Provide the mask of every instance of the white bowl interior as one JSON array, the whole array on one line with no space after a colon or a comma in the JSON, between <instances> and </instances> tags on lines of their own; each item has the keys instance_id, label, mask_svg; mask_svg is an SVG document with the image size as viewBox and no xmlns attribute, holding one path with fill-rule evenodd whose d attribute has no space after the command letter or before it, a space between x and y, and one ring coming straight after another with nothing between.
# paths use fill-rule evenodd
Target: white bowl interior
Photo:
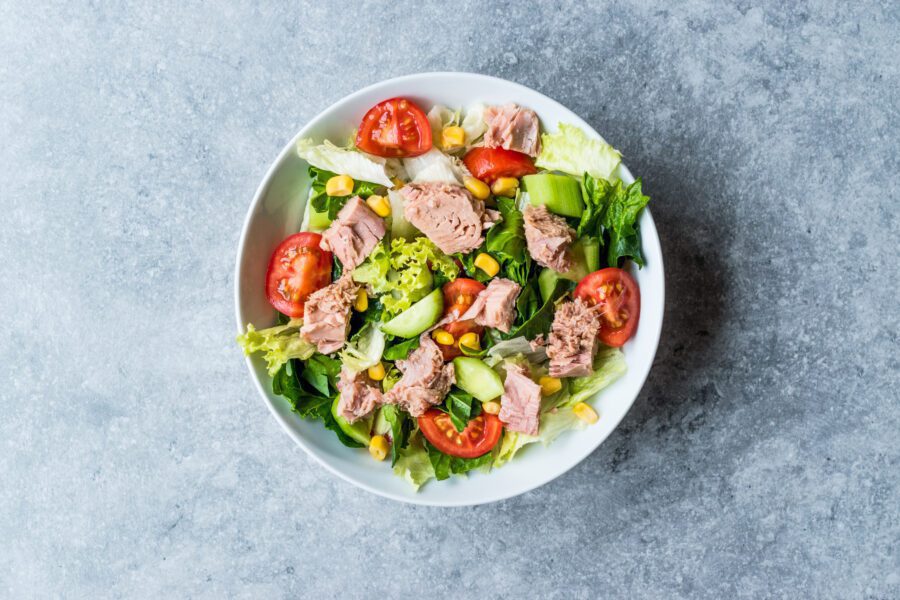
<instances>
[{"instance_id":1,"label":"white bowl interior","mask_svg":"<svg viewBox=\"0 0 900 600\"><path fill-rule=\"evenodd\" d=\"M389 462L375 463L365 450L346 449L319 421L305 421L292 412L286 400L274 395L262 360L257 356L248 357L247 363L258 390L281 425L307 453L340 477L374 493L405 502L447 506L480 504L514 496L549 482L579 463L608 437L634 402L650 370L658 344L662 324L664 301L664 277L660 243L650 211L645 209L640 224L647 266L631 270L641 289L642 310L637 334L623 347L629 371L614 384L600 393L593 403L601 417L598 423L585 429L564 434L548 447L537 445L526 447L508 464L487 474L477 473L440 482L431 481L416 493L407 482L393 474ZM276 315L264 296L265 271L272 251L284 237L298 230L309 188L307 166L292 149L299 138L328 139L343 144L368 108L379 101L395 96L412 97L426 112L434 103L459 108L478 101L488 104L514 102L535 110L547 130L554 131L560 121L577 125L593 136L599 136L588 124L559 103L524 86L492 77L465 73L432 73L401 77L379 83L352 94L328 108L302 129L274 162L257 192L246 219L238 248L236 282L236 311L239 331L249 322L260 328L274 324ZM623 164L619 174L626 183L634 180Z\"/></svg>"}]
</instances>

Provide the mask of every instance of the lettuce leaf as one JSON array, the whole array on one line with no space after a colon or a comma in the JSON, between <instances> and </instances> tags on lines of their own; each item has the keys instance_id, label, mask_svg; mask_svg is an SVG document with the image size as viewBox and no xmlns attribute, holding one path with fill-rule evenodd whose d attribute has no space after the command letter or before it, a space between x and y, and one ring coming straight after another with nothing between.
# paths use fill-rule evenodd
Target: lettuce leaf
<instances>
[{"instance_id":1,"label":"lettuce leaf","mask_svg":"<svg viewBox=\"0 0 900 600\"><path fill-rule=\"evenodd\" d=\"M419 335L415 337L401 341L392 345L385 350L383 358L390 361L394 361L407 358L412 351L419 347L420 341Z\"/></svg>"},{"instance_id":2,"label":"lettuce leaf","mask_svg":"<svg viewBox=\"0 0 900 600\"><path fill-rule=\"evenodd\" d=\"M453 259L440 251L431 241L423 236L410 241L399 237L390 241L390 251L384 242L379 243L364 263L354 270L352 275L354 282L367 284L379 295L387 316L393 316L405 310L432 290L435 282L432 272L446 280L456 279L459 269Z\"/></svg>"},{"instance_id":3,"label":"lettuce leaf","mask_svg":"<svg viewBox=\"0 0 900 600\"><path fill-rule=\"evenodd\" d=\"M475 103L467 108L463 119L460 125L466 133L466 145L471 146L487 131L487 125L484 118L484 113L486 109L485 105L481 103Z\"/></svg>"},{"instance_id":4,"label":"lettuce leaf","mask_svg":"<svg viewBox=\"0 0 900 600\"><path fill-rule=\"evenodd\" d=\"M374 157L355 150L346 149L335 145L327 140L323 144L318 144L310 139L306 138L298 141L296 145L296 150L299 157L305 160L312 166L334 173L348 175L355 180L371 182L388 187L393 185L385 169L385 160L379 157Z\"/></svg>"},{"instance_id":5,"label":"lettuce leaf","mask_svg":"<svg viewBox=\"0 0 900 600\"><path fill-rule=\"evenodd\" d=\"M414 183L439 182L461 185L463 173L458 165L458 160L444 153L433 146L429 151L419 156L403 159L403 165L410 180Z\"/></svg>"},{"instance_id":6,"label":"lettuce leaf","mask_svg":"<svg viewBox=\"0 0 900 600\"><path fill-rule=\"evenodd\" d=\"M237 342L243 349L246 356L254 352L265 352L263 357L267 364L267 371L270 377L274 376L289 359L308 359L315 351L315 346L309 342L298 333L302 323L302 319L292 319L286 324L257 331L253 325L248 323L245 333L237 336Z\"/></svg>"},{"instance_id":7,"label":"lettuce leaf","mask_svg":"<svg viewBox=\"0 0 900 600\"><path fill-rule=\"evenodd\" d=\"M615 348L601 346L594 360L593 366L594 371L591 375L571 379L569 387L570 396L562 405L571 406L579 402L588 401L598 392L609 385L627 371L627 367L622 350Z\"/></svg>"},{"instance_id":8,"label":"lettuce leaf","mask_svg":"<svg viewBox=\"0 0 900 600\"><path fill-rule=\"evenodd\" d=\"M485 467L489 470L494 458L491 452L476 458L463 458L451 456L443 453L428 442L424 442L428 458L432 466L435 478L440 481L449 478L451 474L462 474L477 468Z\"/></svg>"},{"instance_id":9,"label":"lettuce leaf","mask_svg":"<svg viewBox=\"0 0 900 600\"><path fill-rule=\"evenodd\" d=\"M319 213L325 214L329 222L335 219L337 214L351 196L344 196L336 197L327 195L326 190L327 181L334 176L334 172L312 166L308 168L311 181L311 194L309 200L310 207ZM365 198L375 193L383 186L371 182L354 180L353 195L358 195Z\"/></svg>"},{"instance_id":10,"label":"lettuce leaf","mask_svg":"<svg viewBox=\"0 0 900 600\"><path fill-rule=\"evenodd\" d=\"M558 133L553 134L545 133L541 136L542 150L534 164L538 167L553 171L559 171L580 177L585 172L596 178L609 179L621 161L621 154L603 140L590 138L581 128L560 122Z\"/></svg>"},{"instance_id":11,"label":"lettuce leaf","mask_svg":"<svg viewBox=\"0 0 900 600\"><path fill-rule=\"evenodd\" d=\"M429 480L435 477L435 472L428 454L425 448L422 435L417 430L410 435L407 446L399 450L399 456L394 463L394 472L406 480L417 490Z\"/></svg>"},{"instance_id":12,"label":"lettuce leaf","mask_svg":"<svg viewBox=\"0 0 900 600\"><path fill-rule=\"evenodd\" d=\"M462 432L468 424L469 420L481 414L481 403L475 400L472 395L454 386L448 394L443 405L440 409L448 413L452 423L458 432Z\"/></svg>"},{"instance_id":13,"label":"lettuce leaf","mask_svg":"<svg viewBox=\"0 0 900 600\"><path fill-rule=\"evenodd\" d=\"M385 334L371 322L367 322L353 339L347 342L346 346L340 353L340 358L346 368L355 373L365 370L380 363L385 346Z\"/></svg>"},{"instance_id":14,"label":"lettuce leaf","mask_svg":"<svg viewBox=\"0 0 900 600\"><path fill-rule=\"evenodd\" d=\"M493 461L493 467L500 467L512 459L521 448L532 443L539 442L546 446L553 442L557 437L565 431L584 428L587 424L576 416L570 407L556 409L541 415L538 436L530 436L519 432L506 431L500 445L500 449Z\"/></svg>"}]
</instances>

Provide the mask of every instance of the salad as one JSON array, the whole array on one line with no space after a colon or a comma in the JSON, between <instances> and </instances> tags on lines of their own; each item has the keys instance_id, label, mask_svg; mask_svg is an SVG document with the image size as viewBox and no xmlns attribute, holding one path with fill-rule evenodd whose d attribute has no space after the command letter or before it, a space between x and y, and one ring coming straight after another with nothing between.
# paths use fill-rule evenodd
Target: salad
<instances>
[{"instance_id":1,"label":"salad","mask_svg":"<svg viewBox=\"0 0 900 600\"><path fill-rule=\"evenodd\" d=\"M237 340L246 353L262 352L274 390L303 418L321 421L346 447L366 449L377 462L389 459L394 472L418 488L428 480L501 467L528 444L551 442L564 431L586 427L599 421L590 399L627 370L621 347L635 334L640 314L640 293L627 265L644 266L638 217L650 198L642 194L640 179L627 186L616 177L620 152L574 126L561 123L555 133L544 132L535 111L513 104L495 106L473 105L462 111L435 105L427 113L410 98L390 98L370 108L345 146L326 140L300 139L295 150L308 164L311 187L300 231L283 240L271 256L263 291L278 314L278 324L260 330L250 323Z\"/></svg>"}]
</instances>

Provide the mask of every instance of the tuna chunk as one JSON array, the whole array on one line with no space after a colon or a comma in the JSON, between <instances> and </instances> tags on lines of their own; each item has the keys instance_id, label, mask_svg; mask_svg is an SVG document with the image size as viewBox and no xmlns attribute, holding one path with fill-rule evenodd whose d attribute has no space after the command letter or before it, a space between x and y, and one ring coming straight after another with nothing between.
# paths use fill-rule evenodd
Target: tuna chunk
<instances>
[{"instance_id":1,"label":"tuna chunk","mask_svg":"<svg viewBox=\"0 0 900 600\"><path fill-rule=\"evenodd\" d=\"M494 211L485 211L484 202L475 198L463 187L447 183L437 182L407 184L401 191L407 201L403 212L406 219L427 236L444 253L468 252L480 246L483 241L483 231L497 221L499 217Z\"/></svg>"},{"instance_id":2,"label":"tuna chunk","mask_svg":"<svg viewBox=\"0 0 900 600\"><path fill-rule=\"evenodd\" d=\"M431 339L430 334L426 333L420 336L420 346L409 355L408 359L395 361L396 366L404 375L384 397L385 404L397 404L414 417L419 417L431 407L441 403L455 381L455 372L452 363L444 364L439 346Z\"/></svg>"},{"instance_id":3,"label":"tuna chunk","mask_svg":"<svg viewBox=\"0 0 900 600\"><path fill-rule=\"evenodd\" d=\"M586 376L593 372L593 361L598 345L598 335L601 324L599 313L579 299L561 304L556 311L549 338L547 353L550 360L549 372L552 377L563 377Z\"/></svg>"},{"instance_id":4,"label":"tuna chunk","mask_svg":"<svg viewBox=\"0 0 900 600\"><path fill-rule=\"evenodd\" d=\"M346 271L353 269L364 261L385 234L386 230L384 220L374 213L359 196L354 196L348 200L344 206L338 213L336 218L322 235L323 239L320 245L324 250L331 250L338 258Z\"/></svg>"},{"instance_id":5,"label":"tuna chunk","mask_svg":"<svg viewBox=\"0 0 900 600\"><path fill-rule=\"evenodd\" d=\"M524 229L528 251L532 258L539 264L559 272L568 271L572 266L572 262L568 252L569 247L575 239L575 232L566 222L564 218L553 214L543 205L537 206L527 205L524 211Z\"/></svg>"},{"instance_id":6,"label":"tuna chunk","mask_svg":"<svg viewBox=\"0 0 900 600\"><path fill-rule=\"evenodd\" d=\"M521 366L515 365L507 368L506 378L504 384L504 393L501 397L501 408L498 416L501 421L505 423L508 430L522 433L533 436L537 435L539 430L539 416L541 400L541 388L530 377L526 369Z\"/></svg>"},{"instance_id":7,"label":"tuna chunk","mask_svg":"<svg viewBox=\"0 0 900 600\"><path fill-rule=\"evenodd\" d=\"M496 278L491 280L487 288L480 293L466 312L461 316L459 320L474 320L476 324L497 329L505 333L509 332L515 318L515 301L521 289L517 283L504 278Z\"/></svg>"},{"instance_id":8,"label":"tuna chunk","mask_svg":"<svg viewBox=\"0 0 900 600\"><path fill-rule=\"evenodd\" d=\"M514 104L508 104L501 106L493 106L486 108L484 116L487 128L484 138L484 145L489 148L501 147L505 149L517 151L536 157L540 152L540 138L538 117L534 111L520 107Z\"/></svg>"},{"instance_id":9,"label":"tuna chunk","mask_svg":"<svg viewBox=\"0 0 900 600\"><path fill-rule=\"evenodd\" d=\"M371 380L365 371L354 373L343 367L341 371L337 387L340 392L338 407L338 414L350 423L366 417L374 411L383 401L383 396L378 384Z\"/></svg>"},{"instance_id":10,"label":"tuna chunk","mask_svg":"<svg viewBox=\"0 0 900 600\"><path fill-rule=\"evenodd\" d=\"M328 354L339 350L344 343L349 328L350 308L354 301L359 288L352 280L348 271L342 277L330 285L311 294L306 301L304 311L304 321L299 333L308 340L316 345L319 352L323 354Z\"/></svg>"}]
</instances>

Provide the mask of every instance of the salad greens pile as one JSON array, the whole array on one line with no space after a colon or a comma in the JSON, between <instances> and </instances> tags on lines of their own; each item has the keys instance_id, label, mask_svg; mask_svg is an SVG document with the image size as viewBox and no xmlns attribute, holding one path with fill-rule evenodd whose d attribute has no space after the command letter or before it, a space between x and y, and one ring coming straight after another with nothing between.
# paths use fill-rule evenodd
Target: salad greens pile
<instances>
[{"instance_id":1,"label":"salad greens pile","mask_svg":"<svg viewBox=\"0 0 900 600\"><path fill-rule=\"evenodd\" d=\"M558 379L558 388L541 396L538 435L530 435L506 429L491 450L475 458L450 455L428 439L416 419L395 404L382 404L369 417L350 423L338 414L339 382L342 367L352 373L367 373L385 394L402 378L395 362L406 358L421 345L419 334L405 335L388 326L441 295L432 293L459 279L471 279L486 285L496 278L506 278L522 287L515 301L515 318L509 332L486 327L476 348L459 345L457 355L477 361L500 381L508 368L524 368L534 381L549 379L546 353L541 343L550 333L557 307L587 275L608 267L622 267L629 261L644 267L638 218L650 199L642 193L641 180L626 185L616 176L622 155L601 139L592 138L576 126L560 123L556 133L543 133L532 173L523 177L515 194L493 194L486 206L500 214L498 222L487 230L482 245L471 252L448 255L404 218L401 187L408 182L439 181L461 186L471 177L462 159L471 148L480 147L486 129L486 106L477 104L464 111L435 106L426 116L434 146L413 158L381 157L359 149L305 139L297 143L297 154L309 163L310 191L302 231L326 230L352 196L383 198L390 204L386 235L349 275L369 293L365 309L352 311L346 341L340 351L323 355L299 333L304 320L282 316L279 325L258 330L250 323L237 340L247 354L262 352L275 394L284 398L301 418L321 421L345 446L362 449L379 436L389 441L389 458L394 471L417 489L428 481L503 466L527 446L538 442L547 446L562 433L587 426L576 407L588 401L623 374L627 368L621 349L602 345L594 357L591 375ZM577 237L570 249L574 267L564 274L539 265L529 252L523 209L540 203L567 222ZM464 382L457 367L457 382L436 409L446 415L456 432L465 432L474 419L495 418L485 410L497 402L479 400L479 391ZM438 140L451 128L464 132L465 146L442 149ZM329 195L329 182L339 175L353 178L351 194ZM480 255L492 257L500 268L492 274L475 264ZM344 271L335 257L332 277L337 278Z\"/></svg>"}]
</instances>

